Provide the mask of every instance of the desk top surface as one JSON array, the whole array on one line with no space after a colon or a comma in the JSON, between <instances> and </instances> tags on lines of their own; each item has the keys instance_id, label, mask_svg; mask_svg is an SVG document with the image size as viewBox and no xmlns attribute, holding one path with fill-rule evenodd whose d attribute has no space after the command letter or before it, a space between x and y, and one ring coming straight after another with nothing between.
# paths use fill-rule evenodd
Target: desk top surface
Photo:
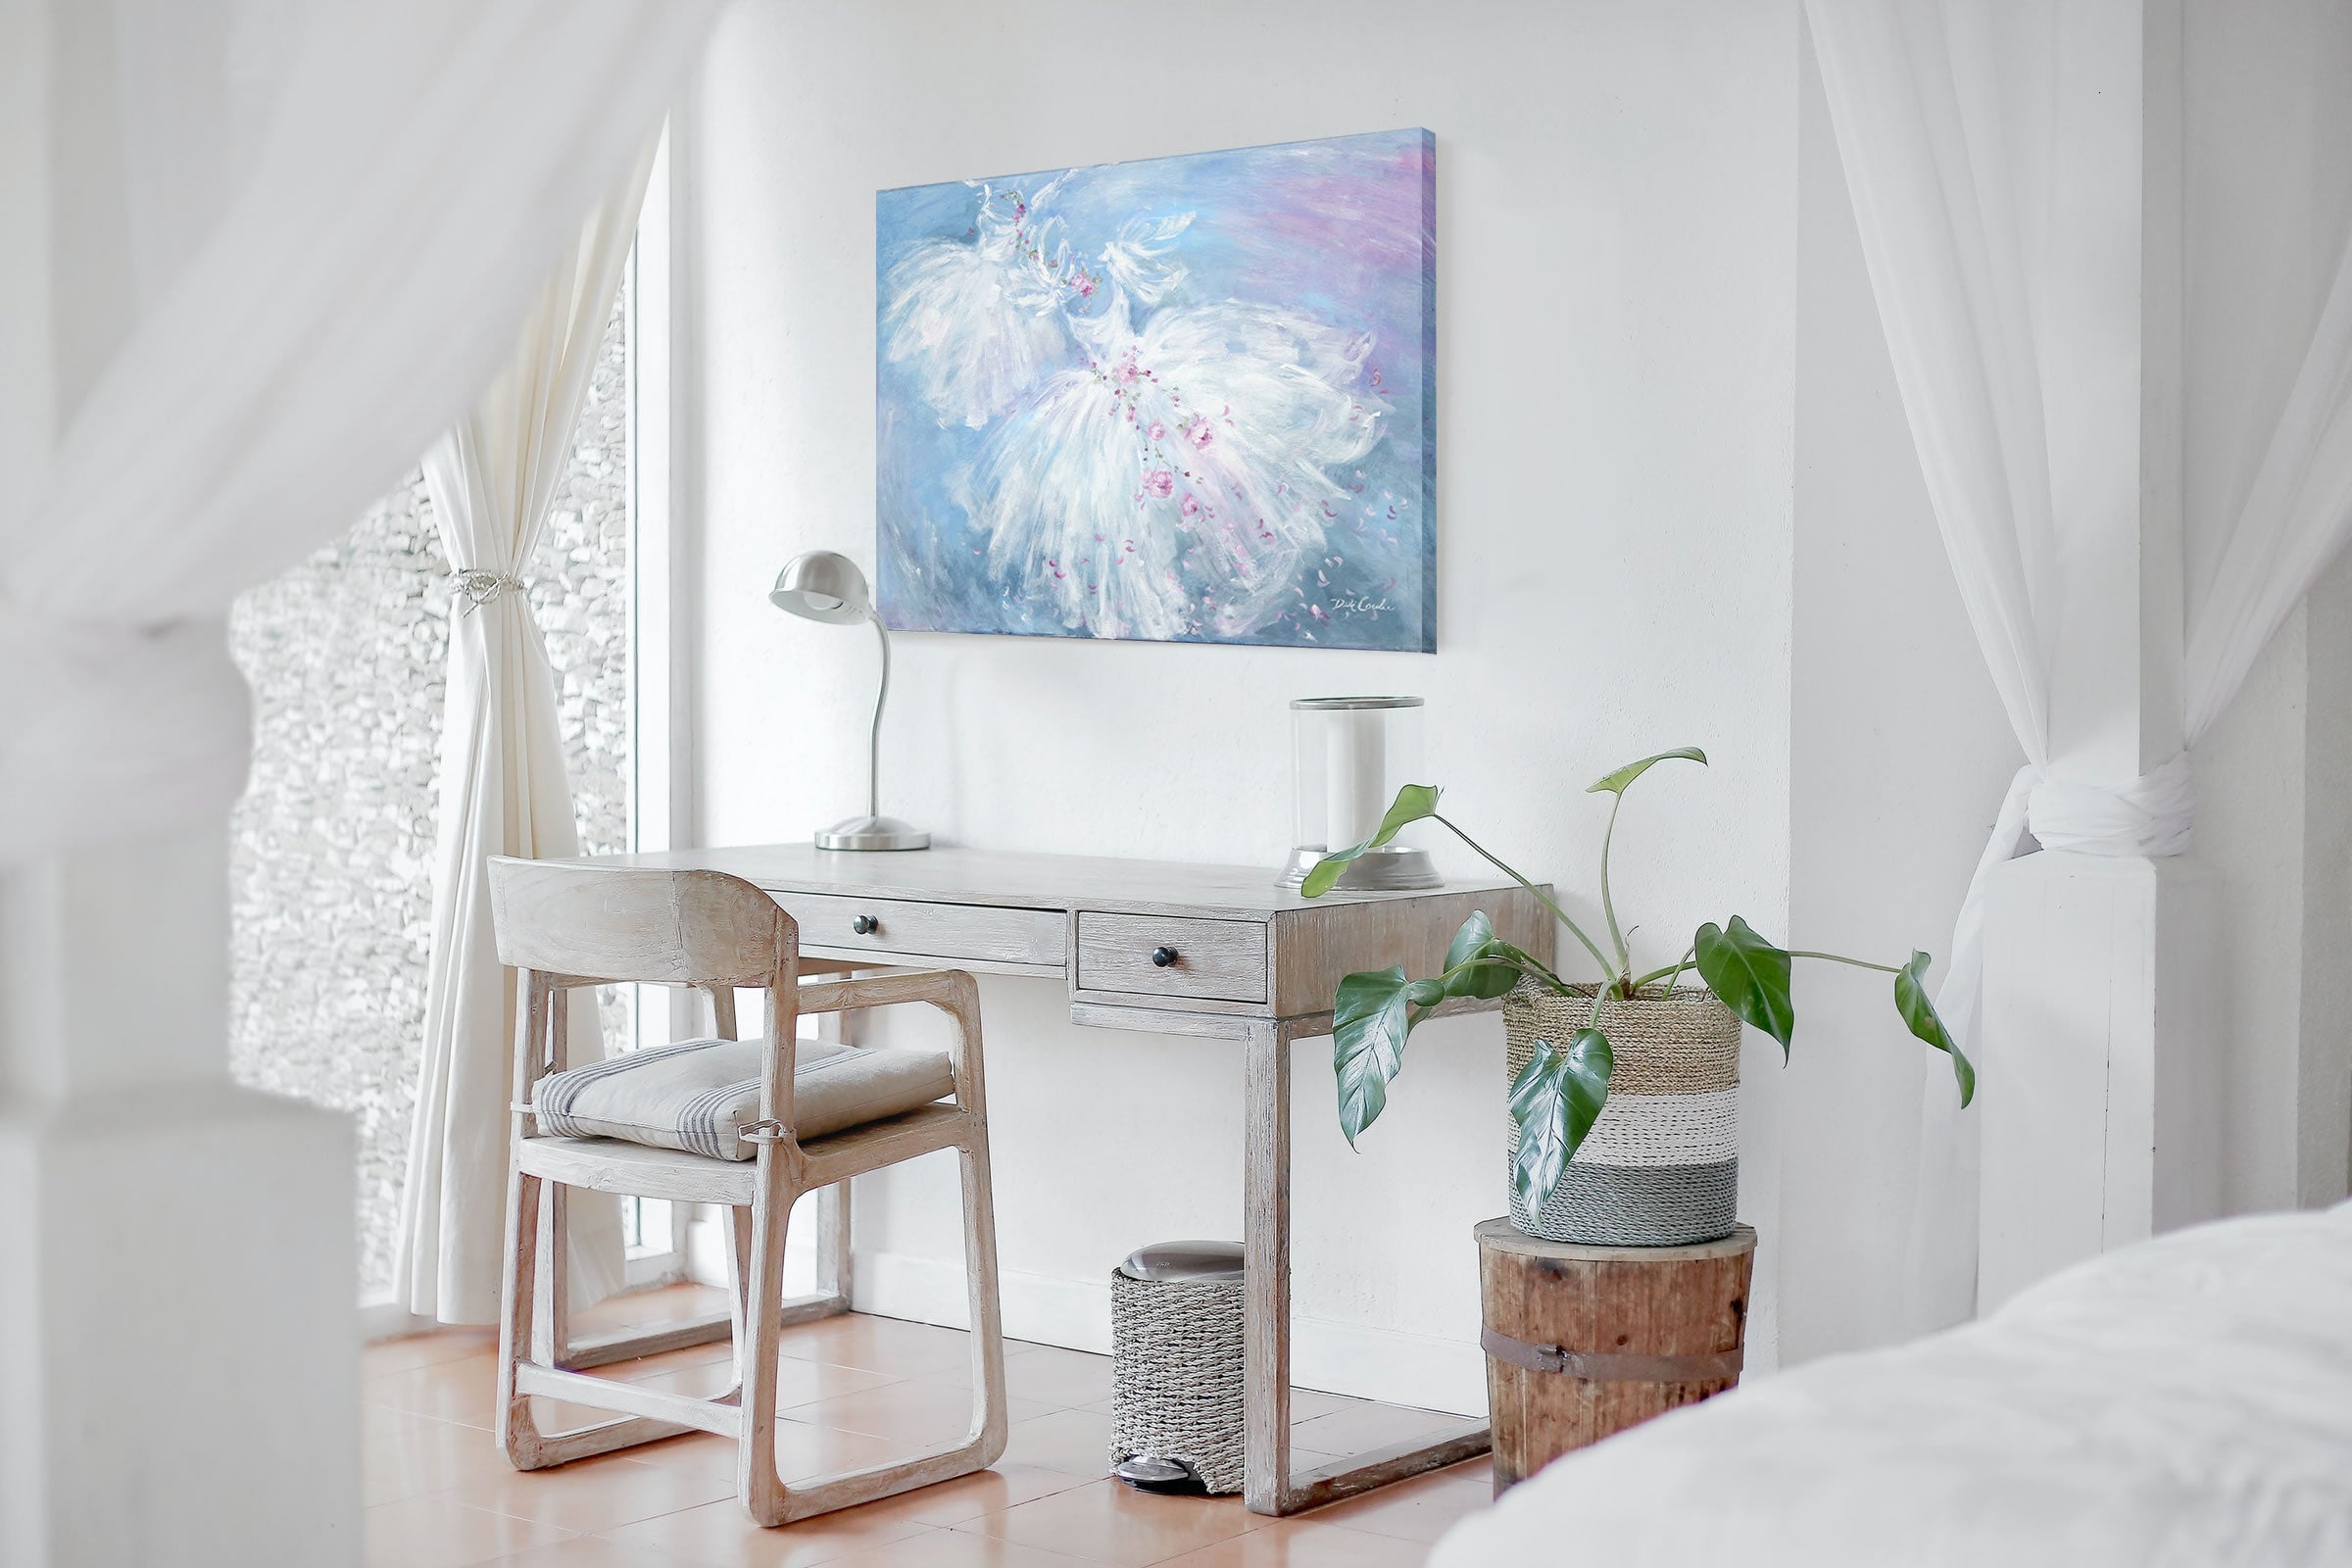
<instances>
[{"instance_id":1,"label":"desk top surface","mask_svg":"<svg viewBox=\"0 0 2352 1568\"><path fill-rule=\"evenodd\" d=\"M705 848L634 855L600 856L557 863L713 870L743 878L770 893L801 893L1057 909L1097 906L1230 913L1258 917L1281 911L1480 892L1516 886L1506 878L1448 880L1437 888L1400 893L1335 892L1313 902L1276 884L1273 868L945 847L904 852L824 851L803 844Z\"/></svg>"}]
</instances>

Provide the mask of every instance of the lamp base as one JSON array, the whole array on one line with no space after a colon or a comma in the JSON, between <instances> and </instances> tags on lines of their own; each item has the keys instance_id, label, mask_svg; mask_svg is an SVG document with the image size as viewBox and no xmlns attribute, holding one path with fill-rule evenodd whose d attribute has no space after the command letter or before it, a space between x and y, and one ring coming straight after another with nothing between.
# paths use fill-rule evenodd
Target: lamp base
<instances>
[{"instance_id":1,"label":"lamp base","mask_svg":"<svg viewBox=\"0 0 2352 1568\"><path fill-rule=\"evenodd\" d=\"M1353 892L1404 891L1438 887L1444 882L1427 851L1394 844L1367 851L1348 867L1335 885L1336 890ZM1321 846L1298 847L1277 880L1278 887L1298 888L1328 852Z\"/></svg>"},{"instance_id":2,"label":"lamp base","mask_svg":"<svg viewBox=\"0 0 2352 1568\"><path fill-rule=\"evenodd\" d=\"M862 815L843 820L816 834L813 842L817 849L831 851L903 851L926 849L930 844L929 833L891 816Z\"/></svg>"}]
</instances>

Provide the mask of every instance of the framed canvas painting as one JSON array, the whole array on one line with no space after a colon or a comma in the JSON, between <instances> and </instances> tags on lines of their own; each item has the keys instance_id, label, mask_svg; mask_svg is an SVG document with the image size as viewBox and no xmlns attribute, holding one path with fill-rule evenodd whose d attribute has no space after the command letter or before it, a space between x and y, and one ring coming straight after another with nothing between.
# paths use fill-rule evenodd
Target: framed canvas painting
<instances>
[{"instance_id":1,"label":"framed canvas painting","mask_svg":"<svg viewBox=\"0 0 2352 1568\"><path fill-rule=\"evenodd\" d=\"M881 191L877 199L877 546L880 611L893 629L1434 652L1434 137L1412 129Z\"/></svg>"}]
</instances>

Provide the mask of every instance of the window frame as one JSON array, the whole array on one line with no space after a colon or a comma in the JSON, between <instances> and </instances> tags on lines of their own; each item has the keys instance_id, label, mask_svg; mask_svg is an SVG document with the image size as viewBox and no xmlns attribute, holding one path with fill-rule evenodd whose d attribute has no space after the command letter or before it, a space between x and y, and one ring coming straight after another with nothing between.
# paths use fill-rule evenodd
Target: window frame
<instances>
[{"instance_id":1,"label":"window frame","mask_svg":"<svg viewBox=\"0 0 2352 1568\"><path fill-rule=\"evenodd\" d=\"M657 148L623 282L623 305L628 354L627 423L630 584L627 633L630 667L630 734L629 849L636 853L665 851L687 842L685 726L678 724L684 674L677 657L672 442L674 312L672 167L675 141L666 124ZM689 1277L688 1211L669 1202L625 1199L624 1232L638 1238L626 1252L626 1282L633 1289L683 1281ZM688 1024L686 992L639 985L634 1011L637 1049L680 1038Z\"/></svg>"}]
</instances>

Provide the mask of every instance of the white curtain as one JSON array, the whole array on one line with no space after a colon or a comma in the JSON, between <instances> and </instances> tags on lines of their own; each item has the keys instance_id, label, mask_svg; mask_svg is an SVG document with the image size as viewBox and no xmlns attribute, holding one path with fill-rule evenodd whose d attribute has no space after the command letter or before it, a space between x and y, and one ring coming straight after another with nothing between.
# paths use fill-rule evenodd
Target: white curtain
<instances>
[{"instance_id":1,"label":"white curtain","mask_svg":"<svg viewBox=\"0 0 2352 1568\"><path fill-rule=\"evenodd\" d=\"M716 0L114 0L108 19L123 47L112 126L121 138L132 324L86 391L69 398L48 467L29 489L0 496L0 862L224 814L242 786L250 750L247 694L225 651L221 620L233 597L342 531L485 385L548 267L648 140L699 50Z\"/></svg>"},{"instance_id":2,"label":"white curtain","mask_svg":"<svg viewBox=\"0 0 2352 1568\"><path fill-rule=\"evenodd\" d=\"M524 579L562 482L632 239L653 157L649 149L613 196L600 206L529 309L515 353L472 413L431 446L422 465L442 547L456 579L441 755L434 908L419 1080L404 1190L394 1291L413 1313L450 1323L496 1322L500 1304L515 990L497 956L486 870L489 856L568 857L580 850L558 720L556 681ZM579 1192L568 1200L572 1299L583 1306L620 1288L623 1268L616 1200ZM602 1058L593 996L578 997L568 1037L574 1065Z\"/></svg>"},{"instance_id":3,"label":"white curtain","mask_svg":"<svg viewBox=\"0 0 2352 1568\"><path fill-rule=\"evenodd\" d=\"M2012 782L1963 905L1937 1004L1965 1048L1973 1043L1982 983L1983 897L1989 872L2029 846L2099 854L2164 857L2187 849L2195 802L2184 755L2133 779L2059 779L2050 772L2048 699L2067 522L2053 509L2041 380L2047 336L2066 327L2048 309L2053 260L2038 229L2057 180L2053 84L2067 7L1987 7L1971 0L1808 0L1807 16L1896 379L1964 605L2026 761ZM2348 251L2278 432L2186 634L2184 737L2192 746L2234 696L2258 655L2352 531L2352 249ZM1948 1074L1927 1077L1910 1286L1912 1327L1939 1328L1974 1312L1979 1155L1976 1119L1962 1114Z\"/></svg>"},{"instance_id":4,"label":"white curtain","mask_svg":"<svg viewBox=\"0 0 2352 1568\"><path fill-rule=\"evenodd\" d=\"M2334 558L2352 527L2352 241L2340 257L2318 325L2252 484L2225 544L2214 577L2189 622L2184 676L2186 733L2191 745L2205 733L2238 692L2262 650Z\"/></svg>"}]
</instances>

